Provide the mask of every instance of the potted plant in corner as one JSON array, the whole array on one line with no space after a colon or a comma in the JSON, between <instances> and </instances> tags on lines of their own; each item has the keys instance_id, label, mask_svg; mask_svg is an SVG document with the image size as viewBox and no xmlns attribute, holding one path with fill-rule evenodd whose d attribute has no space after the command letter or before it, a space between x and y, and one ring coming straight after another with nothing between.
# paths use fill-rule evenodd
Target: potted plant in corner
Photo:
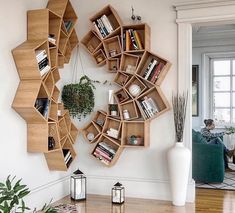
<instances>
[{"instance_id":1,"label":"potted plant in corner","mask_svg":"<svg viewBox=\"0 0 235 213\"><path fill-rule=\"evenodd\" d=\"M172 96L172 101L174 118L175 130L175 138L176 142L173 147L169 150L167 154L169 174L171 186L172 198L173 205L180 206L185 206L187 188L188 182L189 172L191 157L191 153L189 149L184 146L183 140L183 136L185 123L186 113L188 94L183 93L181 94L177 94Z\"/></svg>"},{"instance_id":2,"label":"potted plant in corner","mask_svg":"<svg viewBox=\"0 0 235 213\"><path fill-rule=\"evenodd\" d=\"M12 180L9 174L5 182L0 182L0 212L7 213L13 213L17 212L22 213L26 211L24 210L31 210L25 204L23 198L30 193L30 192L26 185L22 185L21 183L21 179L15 182L15 177L12 178Z\"/></svg>"}]
</instances>

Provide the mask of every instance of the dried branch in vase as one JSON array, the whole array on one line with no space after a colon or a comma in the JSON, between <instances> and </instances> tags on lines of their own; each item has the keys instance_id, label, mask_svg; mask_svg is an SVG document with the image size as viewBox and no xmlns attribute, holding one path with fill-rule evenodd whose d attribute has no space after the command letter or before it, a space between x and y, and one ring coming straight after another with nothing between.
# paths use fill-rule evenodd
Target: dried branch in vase
<instances>
[{"instance_id":1,"label":"dried branch in vase","mask_svg":"<svg viewBox=\"0 0 235 213\"><path fill-rule=\"evenodd\" d=\"M172 95L172 101L174 117L175 131L176 136L175 134L176 140L178 142L182 142L183 138L184 127L185 123L186 112L188 96L188 92L186 93L182 92L184 93L180 94Z\"/></svg>"}]
</instances>

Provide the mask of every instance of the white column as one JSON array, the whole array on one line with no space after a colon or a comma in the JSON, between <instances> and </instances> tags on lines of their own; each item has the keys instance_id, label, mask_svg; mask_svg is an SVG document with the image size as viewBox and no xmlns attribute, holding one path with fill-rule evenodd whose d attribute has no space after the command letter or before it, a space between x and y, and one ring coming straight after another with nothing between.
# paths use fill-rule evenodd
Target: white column
<instances>
[{"instance_id":1,"label":"white column","mask_svg":"<svg viewBox=\"0 0 235 213\"><path fill-rule=\"evenodd\" d=\"M188 91L188 101L186 117L185 123L184 140L184 145L192 151L192 97L192 87L191 83L192 75L192 25L189 23L178 23L178 80L178 90L180 93L184 91ZM190 171L189 178L189 182L195 184L192 178L192 169ZM191 197L194 201L195 199L195 187L191 193ZM192 164L191 167L192 168Z\"/></svg>"}]
</instances>

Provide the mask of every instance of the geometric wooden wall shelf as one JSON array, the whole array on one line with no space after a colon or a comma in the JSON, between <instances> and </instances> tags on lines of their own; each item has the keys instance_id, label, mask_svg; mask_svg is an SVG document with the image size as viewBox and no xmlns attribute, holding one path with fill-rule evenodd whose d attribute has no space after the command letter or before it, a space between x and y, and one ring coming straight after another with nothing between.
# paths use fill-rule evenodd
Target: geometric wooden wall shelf
<instances>
[{"instance_id":1,"label":"geometric wooden wall shelf","mask_svg":"<svg viewBox=\"0 0 235 213\"><path fill-rule=\"evenodd\" d=\"M120 87L113 95L115 100L108 104L107 111L98 111L92 120L83 130L83 137L90 143L95 143L95 147L92 152L93 156L105 165L109 167L114 165L118 159L124 148L136 148L149 146L150 122L170 109L170 105L161 90L160 86L171 66L170 62L162 57L150 51L150 28L148 24L127 25L123 25L121 20L118 14L112 6L108 5L94 15L90 20L93 27L84 37L81 42L99 67L106 64L108 72L116 73L113 81Z\"/></svg>"},{"instance_id":2,"label":"geometric wooden wall shelf","mask_svg":"<svg viewBox=\"0 0 235 213\"><path fill-rule=\"evenodd\" d=\"M12 51L17 70L19 75L20 81L12 106L27 123L27 152L39 152L44 153L49 170L53 170L66 171L76 156L73 145L76 141L78 130L71 121L68 111L64 109L62 104L58 102L60 92L56 85L60 78L58 68L63 67L64 63L69 63L72 51L78 44L78 39L74 27L77 20L76 14L69 0L49 0L48 4L46 9L31 10L27 12L27 40Z\"/></svg>"}]
</instances>

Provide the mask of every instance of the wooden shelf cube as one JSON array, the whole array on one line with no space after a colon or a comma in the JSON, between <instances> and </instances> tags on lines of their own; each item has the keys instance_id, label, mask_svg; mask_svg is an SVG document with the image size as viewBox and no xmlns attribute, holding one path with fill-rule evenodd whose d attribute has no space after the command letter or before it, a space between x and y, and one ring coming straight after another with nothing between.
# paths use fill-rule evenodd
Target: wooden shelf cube
<instances>
[{"instance_id":1,"label":"wooden shelf cube","mask_svg":"<svg viewBox=\"0 0 235 213\"><path fill-rule=\"evenodd\" d=\"M138 65L139 61L140 61L140 57L138 55L134 55L126 53L123 53L121 58L120 69L122 71L128 74L134 74Z\"/></svg>"},{"instance_id":2,"label":"wooden shelf cube","mask_svg":"<svg viewBox=\"0 0 235 213\"><path fill-rule=\"evenodd\" d=\"M46 77L45 77L43 81L44 83L44 85L46 89L47 93L49 96L50 97L51 97L53 92L55 82L54 84L54 81L53 76L51 72L49 72Z\"/></svg>"},{"instance_id":3,"label":"wooden shelf cube","mask_svg":"<svg viewBox=\"0 0 235 213\"><path fill-rule=\"evenodd\" d=\"M101 130L94 121L92 121L84 128L83 129L83 135L85 139L88 143L93 143L97 141L99 138L101 133L100 129ZM93 138L91 139L88 138L92 136L92 135L93 133Z\"/></svg>"},{"instance_id":4,"label":"wooden shelf cube","mask_svg":"<svg viewBox=\"0 0 235 213\"><path fill-rule=\"evenodd\" d=\"M138 119L139 117L139 111L136 105L135 101L132 100L121 104L120 103L121 119L124 120L131 120ZM123 110L127 110L129 115L129 118L126 118L125 113L124 115L125 111Z\"/></svg>"},{"instance_id":5,"label":"wooden shelf cube","mask_svg":"<svg viewBox=\"0 0 235 213\"><path fill-rule=\"evenodd\" d=\"M85 35L81 41L81 42L85 47L90 54L92 54L98 50L102 45L102 41L101 40L97 34L97 33L91 30L92 31L90 31Z\"/></svg>"},{"instance_id":6,"label":"wooden shelf cube","mask_svg":"<svg viewBox=\"0 0 235 213\"><path fill-rule=\"evenodd\" d=\"M119 102L119 104L127 101L131 99L127 93L127 91L123 88L120 89L114 93L114 96L117 102L118 104Z\"/></svg>"},{"instance_id":7,"label":"wooden shelf cube","mask_svg":"<svg viewBox=\"0 0 235 213\"><path fill-rule=\"evenodd\" d=\"M103 43L107 58L108 56L108 58L119 57L117 56L121 55L122 51L121 46L121 42L119 36L115 36L104 40Z\"/></svg>"},{"instance_id":8,"label":"wooden shelf cube","mask_svg":"<svg viewBox=\"0 0 235 213\"><path fill-rule=\"evenodd\" d=\"M58 51L56 47L52 48L49 49L50 54L51 64L52 69L56 68L57 67L58 59L58 54L57 53Z\"/></svg>"},{"instance_id":9,"label":"wooden shelf cube","mask_svg":"<svg viewBox=\"0 0 235 213\"><path fill-rule=\"evenodd\" d=\"M93 120L97 125L100 129L101 132L103 132L103 128L106 121L107 113L104 111L101 110L97 111L93 119Z\"/></svg>"},{"instance_id":10,"label":"wooden shelf cube","mask_svg":"<svg viewBox=\"0 0 235 213\"><path fill-rule=\"evenodd\" d=\"M123 150L119 143L115 142L117 141L104 135L102 135L99 140L94 149L92 152L92 154L94 157L105 165L109 167L115 164L118 159L119 158L121 153Z\"/></svg>"},{"instance_id":11,"label":"wooden shelf cube","mask_svg":"<svg viewBox=\"0 0 235 213\"><path fill-rule=\"evenodd\" d=\"M167 100L161 90L159 86L156 86L146 91L146 92L139 96L136 102L142 115L145 120L151 120L157 117L170 109L170 106Z\"/></svg>"},{"instance_id":12,"label":"wooden shelf cube","mask_svg":"<svg viewBox=\"0 0 235 213\"><path fill-rule=\"evenodd\" d=\"M75 29L73 29L69 36L69 41L71 50L73 50L79 43L79 42Z\"/></svg>"},{"instance_id":13,"label":"wooden shelf cube","mask_svg":"<svg viewBox=\"0 0 235 213\"><path fill-rule=\"evenodd\" d=\"M150 28L148 24L138 24L136 25L126 25L122 27L123 37L122 43L123 51L131 53L135 53L142 52L145 50L150 50Z\"/></svg>"},{"instance_id":14,"label":"wooden shelf cube","mask_svg":"<svg viewBox=\"0 0 235 213\"><path fill-rule=\"evenodd\" d=\"M118 58L109 58L107 61L107 67L109 72L113 73L117 73L119 69L120 65L120 59Z\"/></svg>"},{"instance_id":15,"label":"wooden shelf cube","mask_svg":"<svg viewBox=\"0 0 235 213\"><path fill-rule=\"evenodd\" d=\"M60 94L60 90L56 87L58 86L54 86L53 92L52 95L52 99L56 102L57 102Z\"/></svg>"},{"instance_id":16,"label":"wooden shelf cube","mask_svg":"<svg viewBox=\"0 0 235 213\"><path fill-rule=\"evenodd\" d=\"M150 127L149 122L145 121L125 121L123 122L122 135L122 146L125 147L145 147L149 146Z\"/></svg>"},{"instance_id":17,"label":"wooden shelf cube","mask_svg":"<svg viewBox=\"0 0 235 213\"><path fill-rule=\"evenodd\" d=\"M39 63L43 61L39 60L42 58L37 59L37 57L36 52L45 50L46 52L46 56L44 59L48 58L48 68L52 67L51 66L50 58L49 47L48 41L44 40L38 40L36 41L27 41L23 43L14 49L13 48L12 52L17 69L19 76L21 80L40 79L44 78L42 77L51 69L45 69L48 71L42 70L40 71L39 67Z\"/></svg>"},{"instance_id":18,"label":"wooden shelf cube","mask_svg":"<svg viewBox=\"0 0 235 213\"><path fill-rule=\"evenodd\" d=\"M59 134L61 139L64 139L62 138L67 137L68 133L68 131L65 119L63 116L62 118L60 118L58 122L59 128Z\"/></svg>"},{"instance_id":19,"label":"wooden shelf cube","mask_svg":"<svg viewBox=\"0 0 235 213\"><path fill-rule=\"evenodd\" d=\"M39 112L35 106L36 100L39 98L45 99L49 100L49 99L48 95L44 86L40 80L26 80L20 82L13 102L12 106L19 114L24 119L29 123L45 123L47 120L47 115L46 110L45 112L45 116ZM44 111L46 108L43 108Z\"/></svg>"},{"instance_id":20,"label":"wooden shelf cube","mask_svg":"<svg viewBox=\"0 0 235 213\"><path fill-rule=\"evenodd\" d=\"M55 147L53 149L49 149L49 143L48 146L48 150L49 152L54 151L60 149L61 149L60 139L59 134L58 126L56 122L49 122L48 125L48 144L49 142L49 137L52 137L55 143Z\"/></svg>"},{"instance_id":21,"label":"wooden shelf cube","mask_svg":"<svg viewBox=\"0 0 235 213\"><path fill-rule=\"evenodd\" d=\"M133 99L137 97L143 93L147 88L147 87L138 77L134 76L126 83L125 88L128 93Z\"/></svg>"},{"instance_id":22,"label":"wooden shelf cube","mask_svg":"<svg viewBox=\"0 0 235 213\"><path fill-rule=\"evenodd\" d=\"M68 40L68 37L65 32L61 30L60 32L59 47L58 45L59 51L59 53L63 54L64 56L66 48Z\"/></svg>"},{"instance_id":23,"label":"wooden shelf cube","mask_svg":"<svg viewBox=\"0 0 235 213\"><path fill-rule=\"evenodd\" d=\"M113 138L118 140L120 136L121 126L121 121L117 119L111 117L107 117L104 125L103 132L106 135ZM115 131L115 132L113 135L113 131Z\"/></svg>"},{"instance_id":24,"label":"wooden shelf cube","mask_svg":"<svg viewBox=\"0 0 235 213\"><path fill-rule=\"evenodd\" d=\"M98 66L102 66L102 65L106 64L106 58L107 60L105 53L103 49L100 49L96 51L93 55L94 59L95 59L96 63Z\"/></svg>"},{"instance_id":25,"label":"wooden shelf cube","mask_svg":"<svg viewBox=\"0 0 235 213\"><path fill-rule=\"evenodd\" d=\"M146 51L142 57L140 62L137 68L136 74L141 78L145 80L146 80L152 84L160 85L161 83L164 79L171 66L171 63L167 60L159 56L148 51Z\"/></svg>"},{"instance_id":26,"label":"wooden shelf cube","mask_svg":"<svg viewBox=\"0 0 235 213\"><path fill-rule=\"evenodd\" d=\"M102 9L98 12L92 17L90 19L93 25L95 30L96 30L98 35L103 39L104 38L109 38L114 35L118 30L119 32L122 25L122 22L119 16L115 10L114 8L109 5L108 5ZM104 14L107 18L107 21L103 21L102 15L103 16ZM100 30L98 29L103 28ZM110 23L111 27L109 25ZM101 27L99 26L102 25ZM110 30L113 29L112 31ZM101 35L103 34L104 36ZM101 23L100 21L101 19Z\"/></svg>"},{"instance_id":27,"label":"wooden shelf cube","mask_svg":"<svg viewBox=\"0 0 235 213\"><path fill-rule=\"evenodd\" d=\"M49 115L48 119L52 121L56 121L54 122L58 121L58 113L57 115L58 111L58 105L55 101L54 102L51 98L49 111Z\"/></svg>"},{"instance_id":28,"label":"wooden shelf cube","mask_svg":"<svg viewBox=\"0 0 235 213\"><path fill-rule=\"evenodd\" d=\"M58 69L59 68L56 68L52 70L52 73L55 85L60 79L60 75Z\"/></svg>"},{"instance_id":29,"label":"wooden shelf cube","mask_svg":"<svg viewBox=\"0 0 235 213\"><path fill-rule=\"evenodd\" d=\"M128 77L130 76L124 73L125 72L118 71L114 78L114 82L118 85L122 87L126 84L130 77Z\"/></svg>"}]
</instances>

